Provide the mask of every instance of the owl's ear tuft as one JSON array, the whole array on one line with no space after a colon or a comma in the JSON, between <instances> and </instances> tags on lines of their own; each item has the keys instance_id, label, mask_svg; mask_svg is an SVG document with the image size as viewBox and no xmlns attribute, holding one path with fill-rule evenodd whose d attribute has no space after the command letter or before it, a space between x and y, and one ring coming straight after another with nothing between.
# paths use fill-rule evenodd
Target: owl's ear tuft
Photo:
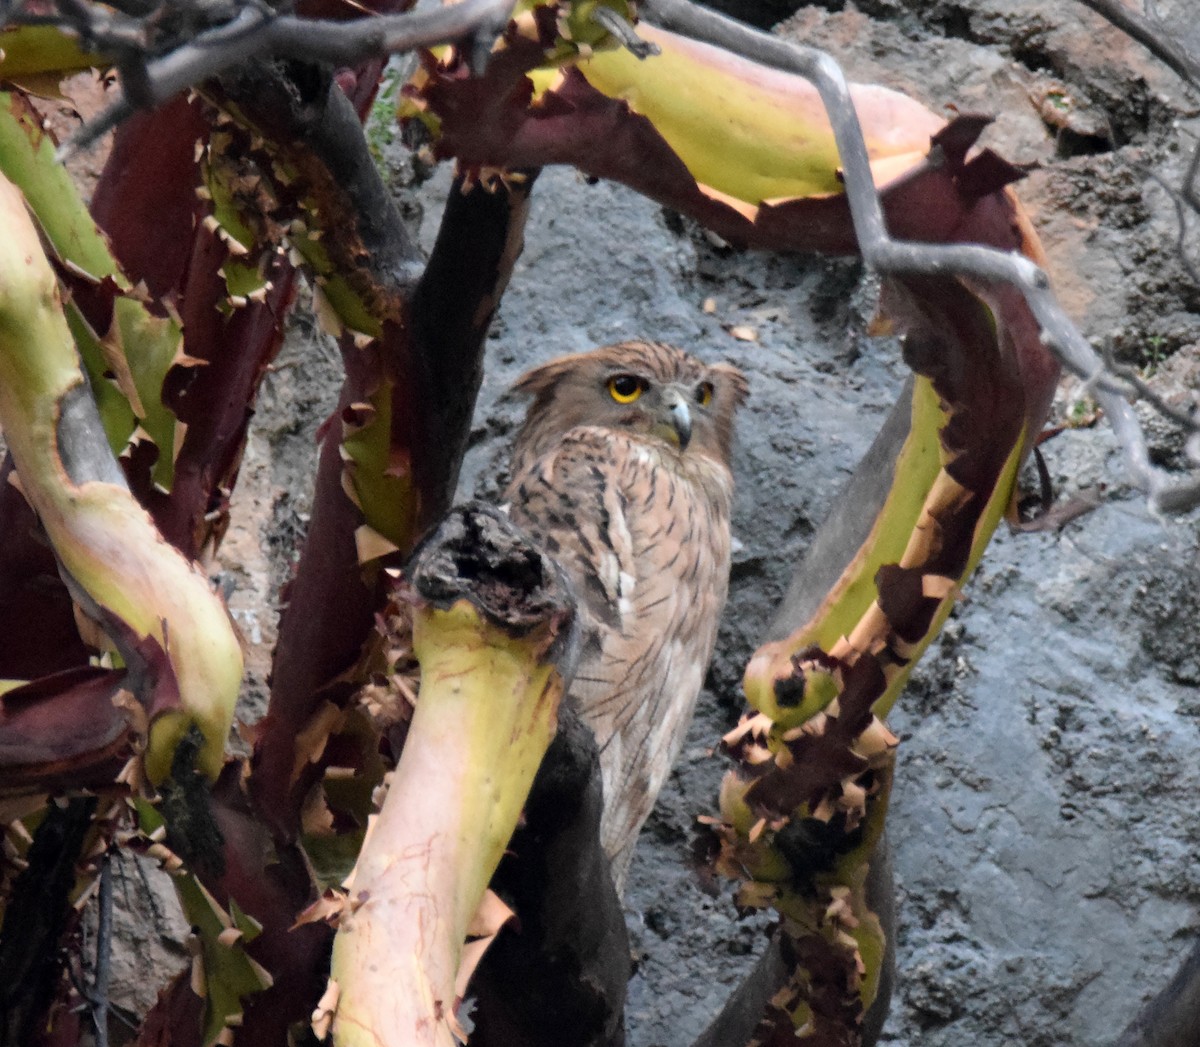
<instances>
[{"instance_id":1,"label":"owl's ear tuft","mask_svg":"<svg viewBox=\"0 0 1200 1047\"><path fill-rule=\"evenodd\" d=\"M575 372L579 361L579 354L557 358L528 371L513 384L512 391L518 394L540 398L546 396L550 391L562 378Z\"/></svg>"},{"instance_id":2,"label":"owl's ear tuft","mask_svg":"<svg viewBox=\"0 0 1200 1047\"><path fill-rule=\"evenodd\" d=\"M716 384L719 389L728 390L727 394L732 402L732 406L736 408L744 404L750 393L748 378L739 368L727 363L720 363L710 366L709 370L716 376Z\"/></svg>"}]
</instances>

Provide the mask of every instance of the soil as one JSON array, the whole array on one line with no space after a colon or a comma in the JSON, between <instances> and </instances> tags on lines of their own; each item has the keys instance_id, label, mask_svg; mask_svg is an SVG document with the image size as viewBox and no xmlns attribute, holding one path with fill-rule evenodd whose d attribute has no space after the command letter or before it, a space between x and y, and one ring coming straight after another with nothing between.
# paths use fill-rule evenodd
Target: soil
<instances>
[{"instance_id":1,"label":"soil","mask_svg":"<svg viewBox=\"0 0 1200 1047\"><path fill-rule=\"evenodd\" d=\"M891 725L903 739L891 823L900 901L899 982L883 1041L896 1046L1107 1045L1176 969L1200 929L1199 761L1200 518L1157 519L1126 482L1121 457L1104 423L1065 431L1043 448L1059 497L1099 490L1099 508L1053 533L998 533L964 599L917 671ZM638 964L627 1009L632 1047L686 1046L707 1023L763 944L761 923L738 921L728 898L704 895L688 866L696 815L714 811L723 764L710 750L740 712L739 678L798 559L893 402L906 373L894 341L867 336L876 287L856 261L736 253L677 216L621 188L552 169L537 182L526 246L488 342L488 368L460 493L496 491L521 405L504 394L518 373L551 356L633 336L661 338L746 369L753 396L740 422L732 589L714 665L683 755L647 827L631 876L627 916ZM1179 252L1180 226L1173 199L1200 131L1200 100L1136 45L1069 0L865 0L857 6L833 1L798 11L778 31L833 52L852 78L896 86L932 107L996 113L985 143L1031 169L1018 190L1044 240L1056 289L1089 338L1150 375L1155 386L1182 403L1200 375L1200 293ZM219 570L250 651L245 718L262 714L279 583L286 577L304 531L317 431L334 403L340 370L335 351L301 316L262 394ZM411 159L381 135L384 157L409 213L424 212L420 237L430 245L449 172L416 185ZM1157 0L1177 39L1200 54L1200 23L1186 15L1192 0ZM148 1003L145 952L119 975L131 1010ZM1057 417L1075 424L1091 414L1076 382L1063 382ZM1182 465L1182 441L1157 422L1151 430L1157 460ZM762 25L791 14L775 0L735 5ZM166 932L157 969L182 962Z\"/></svg>"}]
</instances>

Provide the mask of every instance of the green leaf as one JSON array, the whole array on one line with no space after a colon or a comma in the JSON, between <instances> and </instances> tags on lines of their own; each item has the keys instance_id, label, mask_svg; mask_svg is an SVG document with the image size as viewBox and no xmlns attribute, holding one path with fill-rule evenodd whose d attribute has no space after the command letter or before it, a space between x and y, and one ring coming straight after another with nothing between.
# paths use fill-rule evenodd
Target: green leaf
<instances>
[{"instance_id":1,"label":"green leaf","mask_svg":"<svg viewBox=\"0 0 1200 1047\"><path fill-rule=\"evenodd\" d=\"M0 91L0 171L21 190L56 255L82 278L108 284L107 291L114 296L112 328L102 333L91 329L74 303L66 309L68 323L87 373L113 453L122 453L138 423L161 450L154 471L154 482L168 491L173 480L174 448L179 420L162 402L162 384L168 371L182 355L182 330L176 319L152 315L124 276L64 167L55 158L55 144L41 128L37 114L19 94Z\"/></svg>"},{"instance_id":2,"label":"green leaf","mask_svg":"<svg viewBox=\"0 0 1200 1047\"><path fill-rule=\"evenodd\" d=\"M245 951L245 946L261 933L261 925L244 913L232 898L228 913L192 875L175 876L175 884L184 912L200 942L203 967L202 981L206 1003L203 1033L203 1047L214 1045L223 1031L242 1017L245 999L271 986L271 975Z\"/></svg>"},{"instance_id":3,"label":"green leaf","mask_svg":"<svg viewBox=\"0 0 1200 1047\"><path fill-rule=\"evenodd\" d=\"M103 55L85 50L76 36L70 35L53 26L24 26L0 31L0 81L13 81L26 77L43 75L49 73L68 73L94 67L105 67L112 63Z\"/></svg>"}]
</instances>

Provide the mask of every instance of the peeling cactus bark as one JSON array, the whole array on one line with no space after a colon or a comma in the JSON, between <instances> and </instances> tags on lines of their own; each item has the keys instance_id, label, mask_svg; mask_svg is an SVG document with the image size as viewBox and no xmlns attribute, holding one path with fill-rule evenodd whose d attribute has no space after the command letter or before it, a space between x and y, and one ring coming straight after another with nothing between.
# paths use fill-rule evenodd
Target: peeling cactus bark
<instances>
[{"instance_id":1,"label":"peeling cactus bark","mask_svg":"<svg viewBox=\"0 0 1200 1047\"><path fill-rule=\"evenodd\" d=\"M203 767L213 777L219 769L241 679L241 653L227 612L204 576L159 537L146 513L132 498L111 455L61 307L57 282L44 255L21 194L9 181L0 179L0 210L8 233L0 263L0 414L23 491L48 533L69 590L114 644L131 670L130 688L146 711L150 736L147 771L156 781L165 776L175 741L190 723L199 726L206 740Z\"/></svg>"},{"instance_id":2,"label":"peeling cactus bark","mask_svg":"<svg viewBox=\"0 0 1200 1047\"><path fill-rule=\"evenodd\" d=\"M413 646L421 666L421 691L404 748L384 801L346 885L345 903L337 914L327 1006L335 1045L451 1045L465 1037L455 1016L460 968L466 961L463 945L487 886L512 835L541 760L555 734L559 704L577 660L573 591L559 568L496 509L474 504L454 511L418 551L407 573L417 598L413 614Z\"/></svg>"}]
</instances>

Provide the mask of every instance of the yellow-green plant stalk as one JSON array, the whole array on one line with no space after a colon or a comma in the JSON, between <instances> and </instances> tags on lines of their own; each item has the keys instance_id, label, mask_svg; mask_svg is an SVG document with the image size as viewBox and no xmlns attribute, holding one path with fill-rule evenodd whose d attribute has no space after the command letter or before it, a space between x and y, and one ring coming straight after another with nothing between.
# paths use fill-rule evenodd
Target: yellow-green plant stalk
<instances>
[{"instance_id":1,"label":"yellow-green plant stalk","mask_svg":"<svg viewBox=\"0 0 1200 1047\"><path fill-rule=\"evenodd\" d=\"M751 63L729 52L641 22L637 34L659 52L641 60L622 47L599 51L577 65L588 82L605 95L625 101L633 112L647 117L704 189L749 204L842 192L838 155L830 122L816 88L807 80ZM881 86L854 84L850 89L864 126L869 155L880 173L888 178L925 160L931 138L945 122L913 99Z\"/></svg>"},{"instance_id":2,"label":"yellow-green plant stalk","mask_svg":"<svg viewBox=\"0 0 1200 1047\"><path fill-rule=\"evenodd\" d=\"M151 315L118 265L64 166L55 159L55 143L41 127L41 116L16 92L0 92L0 172L20 189L56 255L83 278L96 283L111 281L114 294L112 324L108 331L92 331L75 303L66 303L65 311L85 366L110 445L119 455L139 426L160 448L152 478L166 490L171 486L180 422L162 401L161 390L167 371L182 358L182 329L177 319ZM0 76L8 66L0 62Z\"/></svg>"},{"instance_id":3,"label":"yellow-green plant stalk","mask_svg":"<svg viewBox=\"0 0 1200 1047\"><path fill-rule=\"evenodd\" d=\"M893 624L880 606L877 580L878 570L888 564L917 571L942 553L943 520L963 508L971 493L951 474L956 456L941 445L941 434L950 418L930 380L919 376L914 383L910 430L896 463L894 481L870 534L810 621L785 639L763 645L754 653L743 679L749 704L772 718L781 730L791 729L826 707L839 689L806 686L803 700L794 707L781 708L778 698L779 681L795 677L795 657L814 645L837 658L854 658L893 640ZM874 701L873 712L886 717L922 653L939 631L1011 501L1026 436L1025 428L1007 452L1004 468L973 525L969 554L962 571L952 578L933 571L926 576L924 592L939 599L939 607L929 627L915 640L900 641L902 660L883 666L888 688Z\"/></svg>"},{"instance_id":4,"label":"yellow-green plant stalk","mask_svg":"<svg viewBox=\"0 0 1200 1047\"><path fill-rule=\"evenodd\" d=\"M23 492L45 527L73 596L110 638L131 672L131 681L151 718L145 768L153 782L166 777L177 741L194 723L206 739L198 762L210 777L219 771L242 675L242 653L227 611L201 571L161 538L145 510L132 497L109 447L63 311L59 289L20 190L0 174L0 372L0 420Z\"/></svg>"},{"instance_id":5,"label":"yellow-green plant stalk","mask_svg":"<svg viewBox=\"0 0 1200 1047\"><path fill-rule=\"evenodd\" d=\"M832 127L816 88L806 79L761 66L732 53L641 22L636 33L655 52L640 58L605 34L586 33L587 19L579 13L596 5L566 2L530 5L553 7L558 13L558 35L548 48L530 11L517 15L503 47L524 49L531 64L523 74L534 86L528 112L536 122L555 94L566 94L569 106L578 94L571 81L580 77L594 90L628 108L622 117L606 116L620 131L606 148L636 148L637 134L628 127L628 113L645 119L686 168L700 193L754 221L761 206L841 194L840 163ZM928 156L931 139L947 122L914 99L880 85L850 84L849 89L857 111L877 184L883 185L920 166ZM446 130L471 161L487 168L524 165L526 156L503 157L503 147L489 155L488 133L460 125L457 112L451 125L445 125L441 99L452 96L457 85L440 82L436 68L418 68L397 108L402 119L422 119L435 139ZM604 164L605 143L600 143L595 157L581 156L579 161ZM525 98L507 82L499 84L497 94ZM458 55L450 49L436 53L449 69ZM671 178L659 173L647 181L669 183ZM539 140L546 132L541 127L531 138Z\"/></svg>"},{"instance_id":6,"label":"yellow-green plant stalk","mask_svg":"<svg viewBox=\"0 0 1200 1047\"><path fill-rule=\"evenodd\" d=\"M421 668L420 694L401 757L379 816L374 820L352 875L334 943L328 1001L333 1001L333 1043L340 1047L448 1047L462 1036L455 1019L456 983L469 926L517 822L538 766L556 731L558 705L566 684L559 665L570 652L571 607L556 568L526 544L514 562L533 568L534 590L501 570L482 583L452 579L450 590L420 553L413 585L425 595L414 610L413 643ZM493 534L520 535L499 513L476 509L485 526L468 525L461 548L468 557ZM511 613L513 604L524 605L519 618ZM495 599L502 589L517 599Z\"/></svg>"},{"instance_id":7,"label":"yellow-green plant stalk","mask_svg":"<svg viewBox=\"0 0 1200 1047\"><path fill-rule=\"evenodd\" d=\"M722 788L718 869L743 883L738 895L748 907L770 907L781 915L781 934L791 978L773 1001L767 1020L830 1043L859 1029L878 994L888 946L884 927L872 909L867 882L885 822L896 743L883 721L920 656L939 631L1013 497L1036 391L1024 389L1003 344L993 340L994 313L962 288L947 284L943 295L958 327L953 337L916 325L909 335L915 370L907 436L898 452L873 525L811 617L784 639L761 646L747 666L744 685L754 712L725 740L740 762Z\"/></svg>"}]
</instances>

